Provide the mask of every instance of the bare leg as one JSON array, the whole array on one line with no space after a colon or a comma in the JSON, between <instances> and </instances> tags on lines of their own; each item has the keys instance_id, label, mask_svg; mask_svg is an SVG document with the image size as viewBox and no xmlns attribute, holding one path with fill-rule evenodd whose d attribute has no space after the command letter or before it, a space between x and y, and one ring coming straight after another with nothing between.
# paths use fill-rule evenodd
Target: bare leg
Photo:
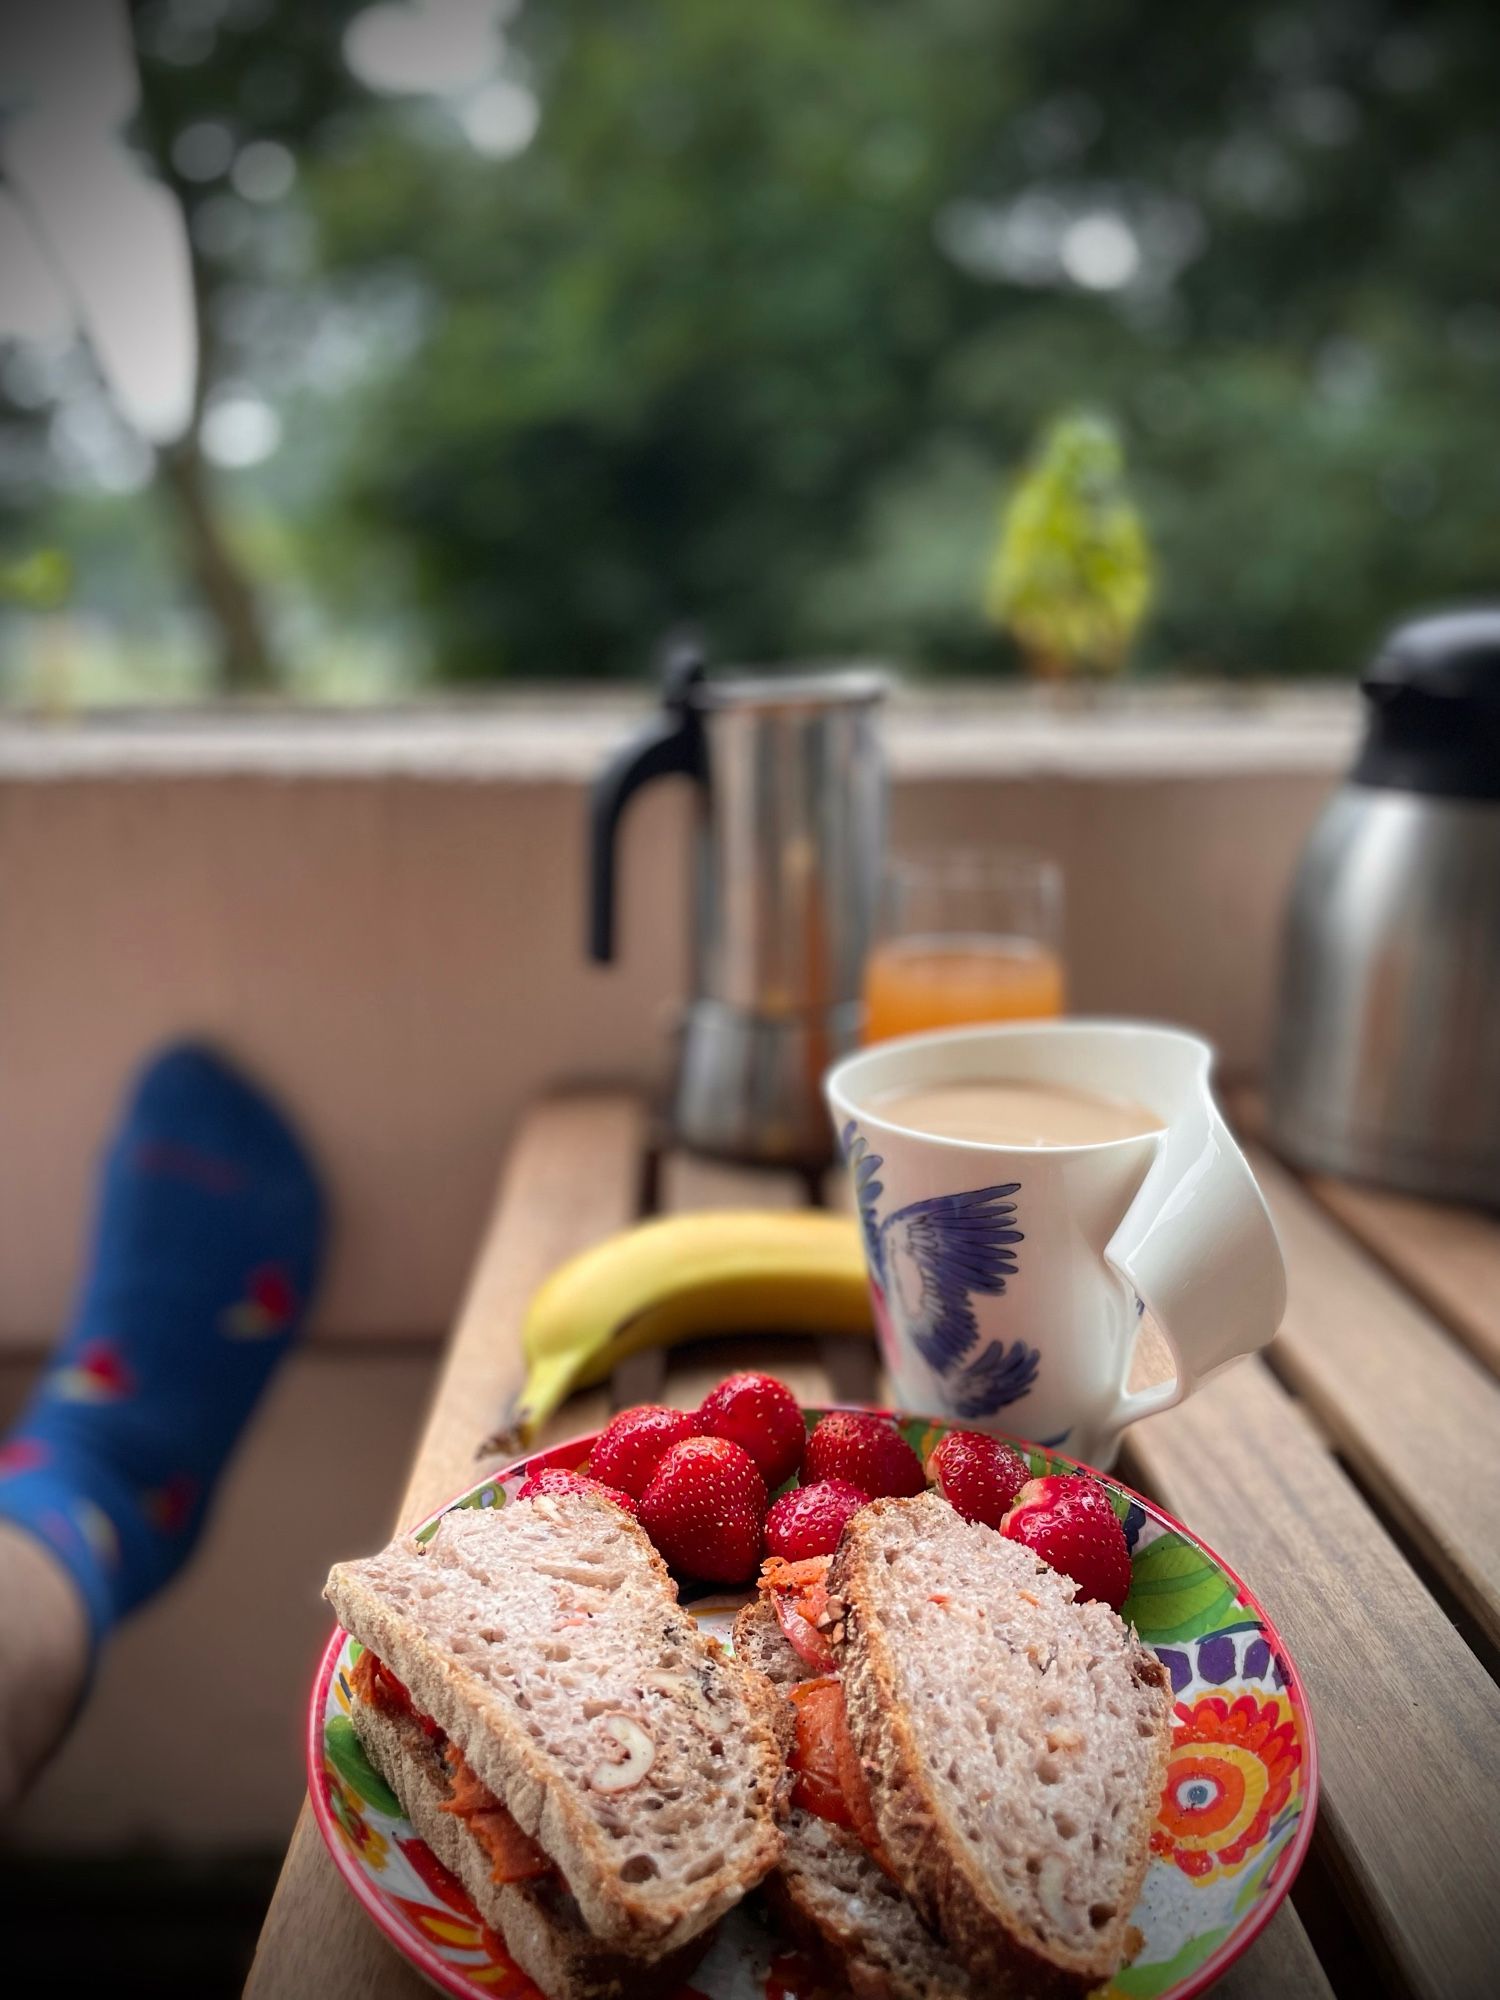
<instances>
[{"instance_id":1,"label":"bare leg","mask_svg":"<svg viewBox=\"0 0 1500 2000\"><path fill-rule=\"evenodd\" d=\"M0 1520L0 1816L10 1808L61 1738L82 1692L90 1656L89 1624L81 1595L68 1573L36 1538Z\"/></svg>"}]
</instances>

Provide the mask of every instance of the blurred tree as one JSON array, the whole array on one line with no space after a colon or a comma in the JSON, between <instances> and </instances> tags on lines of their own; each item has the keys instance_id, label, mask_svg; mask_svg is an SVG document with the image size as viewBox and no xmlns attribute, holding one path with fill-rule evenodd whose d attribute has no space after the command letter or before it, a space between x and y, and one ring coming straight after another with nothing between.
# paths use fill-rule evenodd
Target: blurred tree
<instances>
[{"instance_id":1,"label":"blurred tree","mask_svg":"<svg viewBox=\"0 0 1500 2000\"><path fill-rule=\"evenodd\" d=\"M345 107L363 98L341 59L340 36L356 0L322 0L310 7L297 0L213 0L190 8L175 0L131 0L141 84L137 137L181 207L188 227L199 328L200 374L193 418L181 440L157 454L157 481L179 522L184 564L217 633L219 686L232 691L264 690L279 678L256 588L229 524L204 449L204 422L216 393L237 364L232 314L237 293L262 273L274 218L256 217L256 206L278 203L290 189L298 153L313 157Z\"/></svg>"},{"instance_id":2,"label":"blurred tree","mask_svg":"<svg viewBox=\"0 0 1500 2000\"><path fill-rule=\"evenodd\" d=\"M1006 506L985 597L992 622L1015 636L1029 671L1043 677L1116 673L1123 667L1152 595L1152 559L1143 527L1125 486L1123 450L1112 424L1085 411L1059 418L1042 437L1033 460Z\"/></svg>"},{"instance_id":3,"label":"blurred tree","mask_svg":"<svg viewBox=\"0 0 1500 2000\"><path fill-rule=\"evenodd\" d=\"M231 557L256 506L329 626L368 626L406 593L447 677L636 674L662 626L692 615L739 657L870 649L942 670L994 672L998 646L983 611L995 492L1049 416L1088 400L1121 426L1158 570L1143 667L1238 674L1351 672L1381 624L1415 602L1492 590L1500 570L1500 457L1486 447L1482 416L1500 400L1500 269L1489 250L1500 169L1500 11L1488 0L1251 0L1209 11L1187 0L1013 0L768 0L753 10L674 0L528 0L507 10L503 68L485 89L375 97L349 73L341 48L358 0L144 0L135 8L148 106L141 133L190 214L208 354L190 478L209 490L204 441L229 437ZM165 466L189 521L201 496Z\"/></svg>"},{"instance_id":4,"label":"blurred tree","mask_svg":"<svg viewBox=\"0 0 1500 2000\"><path fill-rule=\"evenodd\" d=\"M228 690L264 689L276 679L266 619L205 447L205 427L219 392L244 361L233 326L247 294L274 260L279 206L296 178L296 152L313 153L344 107L365 101L339 53L341 27L357 6L326 0L309 9L292 0L131 0L130 12L141 90L131 136L176 200L188 230L201 366L191 420L179 439L154 454L155 483L176 520L181 566L201 602L217 655L217 685ZM52 395L31 380L19 408L12 397L0 397L7 442L17 442L34 463L39 425L54 405L105 399L105 386L88 362L75 354L50 370ZM0 499L0 514L13 519L20 511L14 485ZM102 57L100 45L79 49L80 63Z\"/></svg>"},{"instance_id":5,"label":"blurred tree","mask_svg":"<svg viewBox=\"0 0 1500 2000\"><path fill-rule=\"evenodd\" d=\"M65 553L56 547L34 548L16 559L0 563L0 602L14 603L34 612L59 610L67 601L73 584L73 567Z\"/></svg>"},{"instance_id":6,"label":"blurred tree","mask_svg":"<svg viewBox=\"0 0 1500 2000\"><path fill-rule=\"evenodd\" d=\"M361 443L354 487L367 518L418 552L422 587L450 670L470 675L639 673L654 633L686 612L703 612L719 644L739 653L784 656L811 636L800 606L846 538L873 480L928 430L933 364L973 285L934 248L932 218L964 164L948 138L1013 108L1008 66L987 61L989 8L945 0L930 13L846 0L770 0L755 11L704 7L691 0L623 0L608 8L528 6L513 28L542 112L539 136L520 157L488 165L452 142L414 150L394 126L365 126L362 143L319 175L314 192L328 256L351 273L397 261L427 287L433 306L422 351L388 385Z\"/></svg>"},{"instance_id":7,"label":"blurred tree","mask_svg":"<svg viewBox=\"0 0 1500 2000\"><path fill-rule=\"evenodd\" d=\"M1262 0L1209 13L1185 0L1086 0L1072 9L941 0L920 9L847 0L773 0L751 12L666 0L544 6L532 0L511 31L542 112L539 135L521 156L487 165L451 141L373 123L312 185L329 262L349 272L400 267L431 299L423 342L374 401L351 474L355 506L411 553L447 671L471 675L636 673L659 626L690 612L739 656L872 648L951 669L995 664L983 610L988 488L1020 459L1040 419L1086 395L1124 423L1160 562L1161 603L1145 662L1233 672L1350 672L1379 625L1411 601L1489 588L1500 564L1500 461L1475 447L1474 414L1500 391L1500 269L1483 251L1500 153L1487 82L1500 64L1500 11L1477 0L1336 0L1308 15Z\"/></svg>"}]
</instances>

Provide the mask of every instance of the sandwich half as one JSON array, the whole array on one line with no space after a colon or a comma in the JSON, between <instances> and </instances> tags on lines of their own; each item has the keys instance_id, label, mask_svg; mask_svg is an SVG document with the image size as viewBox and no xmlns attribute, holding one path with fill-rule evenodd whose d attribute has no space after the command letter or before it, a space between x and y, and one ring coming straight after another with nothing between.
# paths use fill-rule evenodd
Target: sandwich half
<instances>
[{"instance_id":1,"label":"sandwich half","mask_svg":"<svg viewBox=\"0 0 1500 2000\"><path fill-rule=\"evenodd\" d=\"M426 1545L400 1538L376 1558L334 1566L325 1591L344 1627L367 1649L354 1670L353 1726L421 1837L461 1880L524 1970L559 2000L669 1993L719 1917L769 1872L782 1851L775 1818L784 1767L766 1684L704 1637L680 1606L669 1573L639 1526L603 1496L568 1494L446 1515Z\"/></svg>"},{"instance_id":2,"label":"sandwich half","mask_svg":"<svg viewBox=\"0 0 1500 2000\"><path fill-rule=\"evenodd\" d=\"M371 1762L397 1796L418 1837L466 1889L484 1921L503 1938L510 1955L551 2000L644 2000L671 1992L688 1974L710 1938L709 1931L657 1959L618 1952L589 1933L576 1903L555 1871L529 1842L518 1842L513 1823L497 1835L498 1814L455 1810L465 1799L446 1755L415 1717L359 1691L352 1710L353 1727Z\"/></svg>"},{"instance_id":3,"label":"sandwich half","mask_svg":"<svg viewBox=\"0 0 1500 2000\"><path fill-rule=\"evenodd\" d=\"M1077 1601L1077 1585L1022 1546L960 1516L939 1494L876 1501L851 1517L826 1575L825 1633L837 1664L848 1725L867 1787L880 1851L926 1927L983 1988L1045 1999L1085 1995L1110 1979L1139 1943L1130 1920L1143 1878L1170 1745L1171 1693L1164 1668L1107 1604Z\"/></svg>"},{"instance_id":4,"label":"sandwich half","mask_svg":"<svg viewBox=\"0 0 1500 2000\"><path fill-rule=\"evenodd\" d=\"M858 2000L976 2000L980 1990L923 1922L898 1882L869 1852L839 1801L801 1783L801 1771L783 1818L784 1852L772 1885L773 1898L794 1928L827 1955ZM735 1653L779 1690L796 1725L796 1711L827 1676L793 1650L769 1597L764 1594L741 1611L734 1627ZM791 1741L794 1762L798 1762L794 1732ZM800 1704L794 1690L805 1690Z\"/></svg>"}]
</instances>

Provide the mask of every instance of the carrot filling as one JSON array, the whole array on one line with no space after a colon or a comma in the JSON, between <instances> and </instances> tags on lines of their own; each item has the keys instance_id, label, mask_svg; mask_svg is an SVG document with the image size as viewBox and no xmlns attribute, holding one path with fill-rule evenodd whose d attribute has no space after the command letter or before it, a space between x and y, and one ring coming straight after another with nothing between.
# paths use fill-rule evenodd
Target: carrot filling
<instances>
[{"instance_id":1,"label":"carrot filling","mask_svg":"<svg viewBox=\"0 0 1500 2000\"><path fill-rule=\"evenodd\" d=\"M435 1741L442 1737L442 1732L433 1720L416 1709L405 1685L366 1647L348 1677L350 1689L359 1698L385 1714L415 1721L428 1738Z\"/></svg>"},{"instance_id":2,"label":"carrot filling","mask_svg":"<svg viewBox=\"0 0 1500 2000\"><path fill-rule=\"evenodd\" d=\"M479 1842L491 1863L491 1882L502 1884L535 1879L551 1872L554 1864L517 1823L511 1814L479 1778L460 1751L433 1720L416 1709L405 1686L368 1648L364 1650L348 1678L353 1695L385 1714L415 1721L440 1753L448 1776L450 1794L438 1809L460 1818Z\"/></svg>"},{"instance_id":3,"label":"carrot filling","mask_svg":"<svg viewBox=\"0 0 1500 2000\"><path fill-rule=\"evenodd\" d=\"M443 1744L442 1755L450 1775L452 1794L438 1809L461 1818L484 1848L491 1862L491 1881L500 1884L535 1879L550 1872L554 1865L471 1768L455 1744L450 1739Z\"/></svg>"}]
</instances>

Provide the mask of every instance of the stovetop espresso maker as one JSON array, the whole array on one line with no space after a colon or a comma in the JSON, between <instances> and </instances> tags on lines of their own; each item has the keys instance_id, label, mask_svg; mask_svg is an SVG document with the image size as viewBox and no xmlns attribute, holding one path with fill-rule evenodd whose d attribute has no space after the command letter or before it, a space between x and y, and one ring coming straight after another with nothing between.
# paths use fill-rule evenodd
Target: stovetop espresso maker
<instances>
[{"instance_id":1,"label":"stovetop espresso maker","mask_svg":"<svg viewBox=\"0 0 1500 2000\"><path fill-rule=\"evenodd\" d=\"M590 952L601 963L614 957L616 864L621 821L629 801L645 784L674 773L690 780L695 793L692 990L682 1021L670 1115L675 1136L690 1148L735 1160L816 1168L831 1159L833 1138L819 1088L824 1069L858 1040L863 970L875 913L884 848L885 779L878 713L887 687L879 675L862 671L710 678L695 647L678 647L667 661L662 712L600 775L592 796Z\"/></svg>"}]
</instances>

